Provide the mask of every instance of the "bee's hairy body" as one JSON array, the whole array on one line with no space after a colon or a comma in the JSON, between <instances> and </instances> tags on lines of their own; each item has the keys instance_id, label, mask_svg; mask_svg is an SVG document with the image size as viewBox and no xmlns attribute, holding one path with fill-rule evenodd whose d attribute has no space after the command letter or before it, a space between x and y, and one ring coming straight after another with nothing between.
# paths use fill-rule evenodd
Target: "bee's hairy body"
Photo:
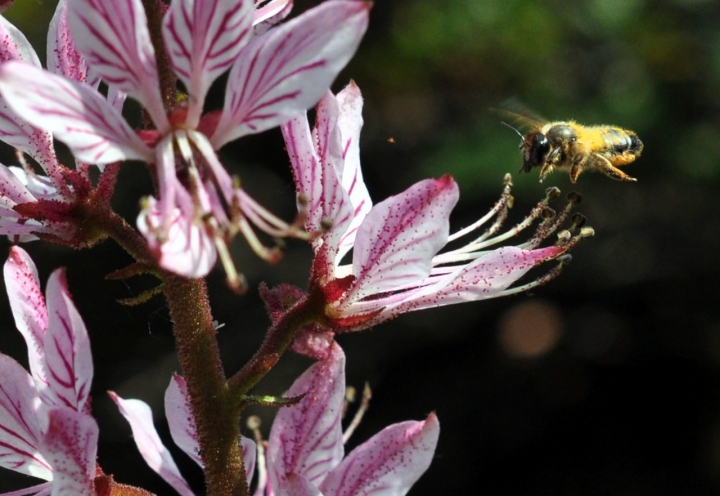
<instances>
[{"instance_id":1,"label":"bee's hairy body","mask_svg":"<svg viewBox=\"0 0 720 496\"><path fill-rule=\"evenodd\" d=\"M574 121L557 121L545 123L540 127L536 127L525 135L520 146L523 154L523 166L521 171L529 172L535 167L540 167L540 177L541 181L555 169L568 170L571 180L574 184L579 176L584 170L595 169L616 180L629 181L636 180L617 168L632 162L642 153L643 144L634 132L615 126L604 125L594 126L584 126Z\"/></svg>"}]
</instances>

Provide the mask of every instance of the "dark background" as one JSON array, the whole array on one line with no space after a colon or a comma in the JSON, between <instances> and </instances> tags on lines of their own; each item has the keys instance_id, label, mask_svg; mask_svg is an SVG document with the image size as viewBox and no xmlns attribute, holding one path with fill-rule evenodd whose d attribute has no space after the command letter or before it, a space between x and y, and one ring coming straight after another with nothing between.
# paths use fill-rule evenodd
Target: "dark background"
<instances>
[{"instance_id":1,"label":"dark background","mask_svg":"<svg viewBox=\"0 0 720 496\"><path fill-rule=\"evenodd\" d=\"M350 444L361 442L388 424L437 412L442 430L435 461L410 494L694 495L717 494L720 489L720 313L718 301L720 227L716 197L720 170L720 3L706 0L602 0L571 2L559 0L378 0L372 12L370 29L355 59L336 81L337 91L352 77L364 92L366 122L361 142L364 173L375 202L425 177L452 173L460 185L462 198L452 217L456 228L483 215L500 194L503 174L519 170L518 138L487 109L512 96L551 119L614 124L635 130L645 143L644 156L624 169L639 182L621 184L599 174L584 174L575 186L560 172L539 185L536 174L514 175L515 204L509 222L519 222L550 185L583 193L582 211L597 234L573 251L573 261L559 279L526 295L408 314L365 332L339 338L348 356L348 382L360 388L366 379L375 391L371 408ZM162 396L172 371L178 370L167 309L160 297L136 309L120 306L114 299L137 295L150 281L108 282L103 277L130 261L111 241L82 252L35 243L26 246L38 264L43 282L54 267L67 266L70 287L91 335L95 363L94 412L101 426L100 464L119 481L141 485L162 495L173 491L145 467L132 442L128 428L104 393L109 389L150 402L167 445L171 446L162 414ZM285 259L273 268L263 264L237 239L233 256L252 284L248 296L238 298L227 289L219 269L209 276L215 318L226 324L219 335L227 372L233 373L253 354L269 324L256 294L259 282L306 284L311 249L291 240ZM293 187L279 130L245 138L223 150L223 161L242 178L249 192L284 218L293 217ZM52 1L20 0L6 15L32 39L44 59L44 31L55 7ZM141 164L125 165L115 199L118 209L131 219L138 213L138 198L151 192L147 172ZM257 390L278 395L309 362L289 353ZM6 302L0 306L0 349L26 364L24 344L15 328ZM23 487L37 481L3 470L0 491ZM200 472L172 446L180 467L201 493ZM273 412L267 409L248 412L263 415L266 437ZM295 13L307 9L312 2L297 1Z\"/></svg>"}]
</instances>

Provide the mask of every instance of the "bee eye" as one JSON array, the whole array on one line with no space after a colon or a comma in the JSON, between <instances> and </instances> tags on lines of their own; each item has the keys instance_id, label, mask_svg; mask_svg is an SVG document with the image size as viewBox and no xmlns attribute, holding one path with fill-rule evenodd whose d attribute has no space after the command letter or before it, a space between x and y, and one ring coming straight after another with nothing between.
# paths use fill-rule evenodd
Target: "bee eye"
<instances>
[{"instance_id":1,"label":"bee eye","mask_svg":"<svg viewBox=\"0 0 720 496\"><path fill-rule=\"evenodd\" d=\"M534 138L534 142L532 147L532 151L531 155L530 162L533 166L540 165L544 163L550 151L550 145L549 141L545 136L541 134L537 134Z\"/></svg>"}]
</instances>

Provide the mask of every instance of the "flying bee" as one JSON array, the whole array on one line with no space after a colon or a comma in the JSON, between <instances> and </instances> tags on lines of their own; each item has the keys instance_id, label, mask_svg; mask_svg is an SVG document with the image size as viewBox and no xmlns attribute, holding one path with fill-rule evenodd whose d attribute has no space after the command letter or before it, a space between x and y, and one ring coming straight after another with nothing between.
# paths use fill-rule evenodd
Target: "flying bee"
<instances>
[{"instance_id":1,"label":"flying bee","mask_svg":"<svg viewBox=\"0 0 720 496\"><path fill-rule=\"evenodd\" d=\"M573 121L561 121L549 122L525 109L515 110L495 109L498 113L507 117L516 124L530 129L525 135L508 123L502 123L512 129L521 137L520 149L523 157L523 165L519 172L529 172L536 167L540 167L540 179L541 183L554 169L568 170L571 182L575 184L582 171L596 169L614 180L629 181L637 181L617 168L632 162L639 157L643 149L643 144L635 132L615 126L603 125L585 126Z\"/></svg>"}]
</instances>

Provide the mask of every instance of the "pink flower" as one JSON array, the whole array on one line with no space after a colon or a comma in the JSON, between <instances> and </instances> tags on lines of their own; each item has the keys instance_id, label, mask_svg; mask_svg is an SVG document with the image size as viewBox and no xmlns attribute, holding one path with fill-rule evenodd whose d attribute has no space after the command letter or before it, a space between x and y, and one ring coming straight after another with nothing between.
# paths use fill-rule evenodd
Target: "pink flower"
<instances>
[{"instance_id":1,"label":"pink flower","mask_svg":"<svg viewBox=\"0 0 720 496\"><path fill-rule=\"evenodd\" d=\"M77 235L74 227L63 214L63 205L68 210L79 194L78 187L89 190L90 186L86 164L79 164L81 172L70 178L71 171L58 162L53 145L53 136L46 128L33 126L10 107L4 97L0 97L0 139L36 160L48 176L38 175L21 160L24 168L0 165L0 234L7 234L17 242L37 239L37 235L53 236L69 242ZM87 66L76 50L67 25L67 5L65 0L61 0L51 21L48 36L48 54L47 67L50 72L97 87L99 80L96 76L89 78ZM4 18L0 17L0 60L21 62L32 65L35 70L40 70L40 62L33 48L23 34ZM24 205L26 212L19 212L18 205ZM116 96L116 106L123 98Z\"/></svg>"},{"instance_id":2,"label":"pink flower","mask_svg":"<svg viewBox=\"0 0 720 496\"><path fill-rule=\"evenodd\" d=\"M270 486L257 488L256 496L273 493L279 496L307 496L314 495L337 496L382 495L391 496L404 495L427 469L432 461L439 434L439 422L433 413L424 421L408 421L389 426L344 457L341 421L345 391L345 357L340 347L334 342L327 357L311 366L291 387L286 396L302 398L298 404L280 410L274 421L268 443L267 464Z\"/></svg>"},{"instance_id":3,"label":"pink flower","mask_svg":"<svg viewBox=\"0 0 720 496\"><path fill-rule=\"evenodd\" d=\"M93 368L87 331L70 297L63 272L59 270L52 273L47 286L47 306L40 289L36 267L25 251L13 246L4 268L5 282L16 324L28 346L30 374L10 357L0 354L0 466L49 481L30 489L32 493L45 495L54 494L94 495L95 461L98 433L97 424L89 414L89 393L93 372ZM30 494L27 489L21 494Z\"/></svg>"},{"instance_id":4,"label":"pink flower","mask_svg":"<svg viewBox=\"0 0 720 496\"><path fill-rule=\"evenodd\" d=\"M523 223L504 234L496 235L506 215L510 198L510 180L508 175L502 198L485 217L457 233L449 236L449 216L459 197L458 186L450 176L420 181L403 192L373 206L362 178L358 151L359 135L362 124L362 100L358 87L352 83L335 97L329 91L318 104L315 128L311 133L306 117L296 117L282 127L300 197L307 205L307 230L327 230L313 244L315 255L311 287L323 291L326 301L325 314L333 330L344 332L366 328L404 312L506 295L529 287L509 288L512 284L535 266L551 260L565 261L562 256L582 237L593 234L588 227L575 237L568 231L561 232L559 245L539 248L540 243L559 228L569 215L569 207L555 217L544 200ZM516 234L539 217L544 218L532 239L515 247L488 248ZM474 231L497 215L497 220L484 233L463 247L439 253L448 243ZM352 248L352 264L342 264L343 258ZM532 283L530 287L546 281L549 276Z\"/></svg>"},{"instance_id":5,"label":"pink flower","mask_svg":"<svg viewBox=\"0 0 720 496\"><path fill-rule=\"evenodd\" d=\"M118 406L121 413L130 424L135 442L146 463L180 494L184 496L192 496L193 492L181 474L170 454L163 444L154 428L151 409L145 402L133 399L123 399L111 391L110 396ZM172 378L165 395L165 411L171 435L175 444L179 447L202 468L203 464L198 450L200 450L194 418L189 405L189 400L185 380L178 374ZM256 454L255 442L242 436L243 457L244 464L249 481L254 470Z\"/></svg>"},{"instance_id":6,"label":"pink flower","mask_svg":"<svg viewBox=\"0 0 720 496\"><path fill-rule=\"evenodd\" d=\"M117 110L93 88L17 62L9 62L0 66L0 91L12 109L33 124L42 125L68 145L78 159L95 164L137 159L155 164L160 199L140 213L140 227L163 267L189 277L202 277L215 262L216 251L205 249L210 244L222 249L229 238L239 231L250 237L249 221L272 235L284 231L277 225L281 222L251 200L233 181L214 153L225 144L244 135L261 132L283 123L292 115L314 104L354 53L365 30L370 4L364 1L330 0L279 27L265 32L269 24L281 19L289 10L289 1L274 1L256 12L250 0L177 0L171 4L163 20L163 36L172 69L188 91L187 104L167 114L161 94L155 55L141 0L75 0L69 4L68 20L79 51L95 73L111 86L141 102L156 128L141 137L132 130ZM230 74L222 111L202 115L205 98L212 83L227 70ZM171 224L175 224L184 234L171 237ZM187 242L200 237L207 238L199 243Z\"/></svg>"}]
</instances>

